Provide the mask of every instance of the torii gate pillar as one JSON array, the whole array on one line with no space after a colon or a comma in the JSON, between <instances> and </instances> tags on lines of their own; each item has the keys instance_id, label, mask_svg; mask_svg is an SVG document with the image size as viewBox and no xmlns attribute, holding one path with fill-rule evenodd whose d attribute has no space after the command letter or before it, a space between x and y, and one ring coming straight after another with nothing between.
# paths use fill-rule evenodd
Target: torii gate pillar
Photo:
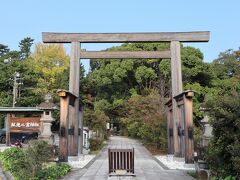
<instances>
[{"instance_id":1,"label":"torii gate pillar","mask_svg":"<svg viewBox=\"0 0 240 180\"><path fill-rule=\"evenodd\" d=\"M71 44L71 48L70 67L69 86L69 92L71 93L77 97L74 102L74 106L70 106L69 109L69 128L70 132L68 138L68 154L71 156L77 156L78 154L78 147L79 143L78 139L79 133L79 123L80 119L79 106L79 83L80 77L79 79L80 69L80 43L78 42L72 42Z\"/></svg>"},{"instance_id":2,"label":"torii gate pillar","mask_svg":"<svg viewBox=\"0 0 240 180\"><path fill-rule=\"evenodd\" d=\"M180 118L180 114L179 109L177 106L177 102L173 97L177 96L178 94L182 93L182 76L181 63L180 46L180 42L178 41L171 41L170 45L171 53L171 71L172 89L172 106L173 130L173 140L174 144L173 145L174 151L174 155L179 156L180 154L180 140L178 134L178 129Z\"/></svg>"}]
</instances>

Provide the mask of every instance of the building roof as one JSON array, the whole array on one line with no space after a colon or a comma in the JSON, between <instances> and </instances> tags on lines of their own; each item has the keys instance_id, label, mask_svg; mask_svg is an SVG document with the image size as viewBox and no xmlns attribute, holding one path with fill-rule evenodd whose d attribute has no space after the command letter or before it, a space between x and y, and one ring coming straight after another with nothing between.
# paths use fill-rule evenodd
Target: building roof
<instances>
[{"instance_id":1,"label":"building roof","mask_svg":"<svg viewBox=\"0 0 240 180\"><path fill-rule=\"evenodd\" d=\"M0 113L9 113L13 112L11 113L22 112L42 112L44 111L36 107L0 107Z\"/></svg>"}]
</instances>

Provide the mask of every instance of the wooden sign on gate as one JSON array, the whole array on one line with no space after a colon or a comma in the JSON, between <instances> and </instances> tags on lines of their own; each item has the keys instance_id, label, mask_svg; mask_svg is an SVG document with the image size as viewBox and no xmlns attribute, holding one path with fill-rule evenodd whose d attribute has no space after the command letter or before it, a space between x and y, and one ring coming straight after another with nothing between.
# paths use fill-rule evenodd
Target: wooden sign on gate
<instances>
[{"instance_id":1,"label":"wooden sign on gate","mask_svg":"<svg viewBox=\"0 0 240 180\"><path fill-rule=\"evenodd\" d=\"M40 130L40 117L20 117L22 118L16 117L11 117L9 120L9 131L12 132L39 132Z\"/></svg>"}]
</instances>

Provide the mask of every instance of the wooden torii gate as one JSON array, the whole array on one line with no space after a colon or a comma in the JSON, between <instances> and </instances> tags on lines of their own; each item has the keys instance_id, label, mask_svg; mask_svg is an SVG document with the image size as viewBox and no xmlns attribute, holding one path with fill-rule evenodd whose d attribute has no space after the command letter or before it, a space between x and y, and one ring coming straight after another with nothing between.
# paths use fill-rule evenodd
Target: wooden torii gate
<instances>
[{"instance_id":1,"label":"wooden torii gate","mask_svg":"<svg viewBox=\"0 0 240 180\"><path fill-rule=\"evenodd\" d=\"M181 117L181 112L175 97L182 93L182 74L181 67L180 44L182 42L209 42L210 31L201 31L199 32L167 32L145 33L59 33L43 32L42 35L44 43L71 43L70 73L69 86L69 92L75 96L76 106L73 107L69 113L69 127L79 127L79 106L77 105L79 100L79 73L80 59L112 59L122 59L126 58L147 59L145 58L158 59L167 58L171 59L171 79L172 79L171 118L168 118L168 123L173 125L172 135L173 137L173 147L169 147L169 152L170 152L177 156L181 156L180 149L180 139L178 133L179 124ZM135 43L138 42L143 42L147 43L160 42L170 42L170 50L162 51L152 51L130 52L129 51L113 52L82 51L80 47L81 43ZM79 136L78 128L75 128L73 135L68 138L69 155L78 155L78 134ZM190 151L186 151L186 153L192 153L193 146L186 146L192 149ZM192 119L187 121L191 127L192 125ZM192 155L188 154L189 160L191 163ZM191 139L190 143L192 143Z\"/></svg>"}]
</instances>

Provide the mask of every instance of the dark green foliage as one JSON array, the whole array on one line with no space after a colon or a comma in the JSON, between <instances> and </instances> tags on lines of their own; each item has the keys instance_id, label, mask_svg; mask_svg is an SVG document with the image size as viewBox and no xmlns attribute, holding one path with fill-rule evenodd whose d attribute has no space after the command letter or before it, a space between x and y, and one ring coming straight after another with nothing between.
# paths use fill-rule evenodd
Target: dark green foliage
<instances>
[{"instance_id":1,"label":"dark green foliage","mask_svg":"<svg viewBox=\"0 0 240 180\"><path fill-rule=\"evenodd\" d=\"M210 177L210 180L238 180L238 178L230 175L231 176L227 176L222 178L223 177L218 177L214 176Z\"/></svg>"},{"instance_id":2,"label":"dark green foliage","mask_svg":"<svg viewBox=\"0 0 240 180\"><path fill-rule=\"evenodd\" d=\"M239 168L240 160L240 148L239 144L240 134L240 115L239 111L240 105L240 96L235 94L226 94L221 96L221 100L220 98L213 99L214 103L211 107L212 107L212 116L215 118L212 120L213 130L213 134L214 136L209 145L207 156L206 158L213 173L220 177L224 177L230 175L235 175L240 177L240 166ZM234 100L232 97L234 96Z\"/></svg>"},{"instance_id":3,"label":"dark green foliage","mask_svg":"<svg viewBox=\"0 0 240 180\"><path fill-rule=\"evenodd\" d=\"M90 146L89 147L91 151L97 151L101 149L103 145L103 140L99 138L93 138L89 140Z\"/></svg>"},{"instance_id":4,"label":"dark green foliage","mask_svg":"<svg viewBox=\"0 0 240 180\"><path fill-rule=\"evenodd\" d=\"M30 49L33 44L33 42L34 40L29 37L27 37L20 41L19 46L21 54L20 57L22 59L27 59L29 56L31 52Z\"/></svg>"},{"instance_id":5,"label":"dark green foliage","mask_svg":"<svg viewBox=\"0 0 240 180\"><path fill-rule=\"evenodd\" d=\"M43 168L43 164L49 161L52 156L53 156L52 147L49 145L48 145L46 141L35 140L31 140L33 141L30 141L29 146L26 150L25 152L27 156L26 155L26 159L27 161L29 166L28 169L30 169L32 173L32 177L35 177L36 173Z\"/></svg>"},{"instance_id":6,"label":"dark green foliage","mask_svg":"<svg viewBox=\"0 0 240 180\"><path fill-rule=\"evenodd\" d=\"M52 158L52 147L47 144L47 143L48 142L35 140L30 142L30 146L26 149L18 148L11 148L7 149L0 154L0 159L2 162L4 169L12 173L12 174L16 180L22 180L49 179L56 179L64 175L71 170L70 166L65 164L56 165L48 167L45 167L46 163Z\"/></svg>"},{"instance_id":7,"label":"dark green foliage","mask_svg":"<svg viewBox=\"0 0 240 180\"><path fill-rule=\"evenodd\" d=\"M191 176L195 179L198 179L198 175L196 171L190 171L186 173Z\"/></svg>"},{"instance_id":8,"label":"dark green foliage","mask_svg":"<svg viewBox=\"0 0 240 180\"><path fill-rule=\"evenodd\" d=\"M45 179L50 180L54 180L58 179L63 176L67 174L67 173L71 171L71 167L67 164L58 164L60 165L56 165L45 168L41 171L37 173L36 178L35 176L34 180L41 180Z\"/></svg>"},{"instance_id":9,"label":"dark green foliage","mask_svg":"<svg viewBox=\"0 0 240 180\"><path fill-rule=\"evenodd\" d=\"M29 165L26 159L26 154L24 150L19 148L9 148L11 149L7 149L1 153L0 157L4 168L5 170L10 171L15 178L20 180L21 179L29 179L31 176L31 172L29 172Z\"/></svg>"},{"instance_id":10,"label":"dark green foliage","mask_svg":"<svg viewBox=\"0 0 240 180\"><path fill-rule=\"evenodd\" d=\"M213 62L216 65L215 74L217 78L214 82L215 87L211 91L207 99L207 104L211 109L210 113L212 118L211 123L213 127L213 137L211 141L207 150L206 160L209 164L212 174L218 178L235 176L238 178L240 178L240 135L240 79L239 66L240 64L238 51L236 52L232 51L228 51L222 54L221 52L219 59ZM222 69L222 73L219 72L219 69Z\"/></svg>"},{"instance_id":11,"label":"dark green foliage","mask_svg":"<svg viewBox=\"0 0 240 180\"><path fill-rule=\"evenodd\" d=\"M11 106L12 104L13 79L13 76L15 72L21 73L20 74L21 82L25 83L23 85L20 83L18 87L17 86L18 91L18 95L21 94L21 101L19 98L20 96L17 96L16 102L17 100L16 106L31 106L31 104L35 105L35 104L39 103L39 98L37 98L35 94L31 92L30 87L32 89L36 83L36 79L37 79L36 75L31 74L31 70L28 69L25 63L25 61L27 57L30 53L30 49L33 42L34 41L30 38L25 38L19 43L20 51L11 51L4 45L0 45L1 52L0 59L0 97L1 101L0 102L0 106ZM19 83L20 82L20 78L18 82ZM30 99L25 99L28 97ZM25 54L24 56L22 55Z\"/></svg>"},{"instance_id":12,"label":"dark green foliage","mask_svg":"<svg viewBox=\"0 0 240 180\"><path fill-rule=\"evenodd\" d=\"M210 65L207 63L203 62L203 56L202 52L198 49L191 47L182 47L181 52L182 67L183 75L183 79L184 83L198 83L202 86L210 86L213 74L212 75L212 70L210 69Z\"/></svg>"},{"instance_id":13,"label":"dark green foliage","mask_svg":"<svg viewBox=\"0 0 240 180\"><path fill-rule=\"evenodd\" d=\"M214 71L217 78L222 79L226 79L232 77L239 77L240 75L240 70L239 66L240 60L240 50L235 51L231 49L228 50L224 52L220 53L219 57L215 60L214 60L212 64L213 66Z\"/></svg>"},{"instance_id":14,"label":"dark green foliage","mask_svg":"<svg viewBox=\"0 0 240 180\"><path fill-rule=\"evenodd\" d=\"M0 45L0 57L1 57L5 55L9 52L9 50L8 46L1 44Z\"/></svg>"},{"instance_id":15,"label":"dark green foliage","mask_svg":"<svg viewBox=\"0 0 240 180\"><path fill-rule=\"evenodd\" d=\"M162 61L159 59L150 59L144 60L140 59L136 60L131 59L121 60L109 60L107 59L103 61L99 60L91 60L91 64L90 62L92 72L91 72L89 80L94 82L94 87L97 92L97 97L100 99L107 99L111 103L116 99L124 99L130 96L131 89L135 89L137 93L141 93L142 90L146 88L152 88L156 87L158 83L155 83L155 80L159 80L161 84L165 85L169 80L167 76L163 74L166 70L163 68L163 73L159 68L159 63ZM140 50L150 51L163 50L169 48L169 44L165 43L160 44L156 43L151 43L147 44L143 43L136 43L132 44L124 44L120 46L107 49L107 51L128 51L142 51ZM161 75L165 78L164 80L157 78ZM168 72L170 69L167 70Z\"/></svg>"}]
</instances>

